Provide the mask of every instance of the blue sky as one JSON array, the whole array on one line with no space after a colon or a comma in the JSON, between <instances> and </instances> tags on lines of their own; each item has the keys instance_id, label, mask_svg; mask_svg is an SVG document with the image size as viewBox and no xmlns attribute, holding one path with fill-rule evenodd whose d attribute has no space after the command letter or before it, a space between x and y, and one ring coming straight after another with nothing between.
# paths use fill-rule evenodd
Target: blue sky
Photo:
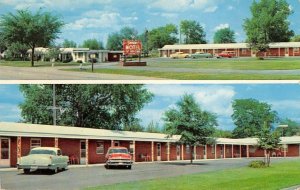
<instances>
[{"instance_id":1,"label":"blue sky","mask_svg":"<svg viewBox=\"0 0 300 190\"><path fill-rule=\"evenodd\" d=\"M81 44L85 39L94 38L106 42L108 34L116 31L125 26L135 27L140 33L146 29L150 29L170 23L178 25L181 19L189 19L196 20L204 26L208 40L212 41L213 35L217 28L231 27L236 32L236 38L238 42L245 40L245 35L242 28L243 19L250 17L250 12L249 8L253 0L150 0L83 0L85 1L77 0L0 0L0 13L14 12L18 9L22 9L27 8L31 10L35 10L41 7L45 10L51 11L61 16L64 20L66 24L59 38L73 40ZM296 34L300 34L300 0L287 0L292 10L294 10L294 14L289 17L291 23L291 27ZM60 43L62 40L58 40Z\"/></svg>"},{"instance_id":2,"label":"blue sky","mask_svg":"<svg viewBox=\"0 0 300 190\"><path fill-rule=\"evenodd\" d=\"M144 86L155 95L153 101L144 107L145 108L137 115L142 121L143 125L149 124L152 120L161 124L163 124L161 118L164 112L175 105L176 103L184 93L193 94L199 104L203 109L217 114L220 128L230 130L234 128L230 115L232 114L232 102L234 99L249 98L254 98L272 105L273 110L276 110L281 118L289 118L300 123L300 84L217 84L195 84L191 85L187 84L150 84ZM18 122L21 119L18 104L23 101L22 95L19 91L18 85L0 85L0 121Z\"/></svg>"}]
</instances>

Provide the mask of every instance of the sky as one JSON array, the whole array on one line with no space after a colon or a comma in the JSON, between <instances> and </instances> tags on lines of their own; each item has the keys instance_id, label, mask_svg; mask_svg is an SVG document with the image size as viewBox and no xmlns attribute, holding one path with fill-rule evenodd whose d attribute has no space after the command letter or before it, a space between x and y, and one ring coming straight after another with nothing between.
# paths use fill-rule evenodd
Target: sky
<instances>
[{"instance_id":1,"label":"sky","mask_svg":"<svg viewBox=\"0 0 300 190\"><path fill-rule=\"evenodd\" d=\"M217 114L219 124L218 128L227 130L231 130L235 127L231 119L232 109L232 102L236 99L240 99L253 98L271 105L273 110L277 111L280 118L288 118L300 123L300 84L190 84L148 84L144 86L155 95L152 102L146 105L136 116L141 119L144 126L148 125L151 121L158 122L162 127L163 123L162 118L165 111L175 106L176 104L185 93L192 94L202 109ZM4 85L4 84L0 86L0 121L15 122L20 121L21 118L18 106L24 99L22 95L19 91L19 85Z\"/></svg>"},{"instance_id":2,"label":"sky","mask_svg":"<svg viewBox=\"0 0 300 190\"><path fill-rule=\"evenodd\" d=\"M5 14L9 12L14 12L19 9L27 9L35 11L40 8L60 16L66 24L62 31L60 38L57 42L60 43L65 39L72 40L80 45L85 39L95 38L106 43L108 35L113 32L119 31L122 27L127 26L136 28L141 34L146 28L149 30L156 27L162 26L169 23L179 25L181 19L197 20L204 28L209 42L212 42L214 32L218 29L229 27L235 31L237 43L245 40L245 34L242 27L243 21L251 16L250 9L253 0L150 0L83 0L85 1L77 0L0 0L0 14ZM289 18L291 25L296 34L300 34L300 0L286 0L290 4L290 8L295 12Z\"/></svg>"}]
</instances>

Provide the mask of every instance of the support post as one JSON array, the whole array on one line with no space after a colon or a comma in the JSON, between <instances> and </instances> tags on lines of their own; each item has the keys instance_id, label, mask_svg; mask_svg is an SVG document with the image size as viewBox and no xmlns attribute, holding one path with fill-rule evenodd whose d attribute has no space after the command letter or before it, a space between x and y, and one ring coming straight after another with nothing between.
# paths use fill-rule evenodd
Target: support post
<instances>
[{"instance_id":1,"label":"support post","mask_svg":"<svg viewBox=\"0 0 300 190\"><path fill-rule=\"evenodd\" d=\"M167 142L167 161L170 161L170 142Z\"/></svg>"},{"instance_id":2,"label":"support post","mask_svg":"<svg viewBox=\"0 0 300 190\"><path fill-rule=\"evenodd\" d=\"M198 146L194 145L194 160L197 160L197 147Z\"/></svg>"},{"instance_id":3,"label":"support post","mask_svg":"<svg viewBox=\"0 0 300 190\"><path fill-rule=\"evenodd\" d=\"M215 159L217 159L217 145L216 143L214 147L215 151L214 150L215 153Z\"/></svg>"},{"instance_id":4,"label":"support post","mask_svg":"<svg viewBox=\"0 0 300 190\"><path fill-rule=\"evenodd\" d=\"M182 160L184 160L184 148L182 143L181 148Z\"/></svg>"},{"instance_id":5,"label":"support post","mask_svg":"<svg viewBox=\"0 0 300 190\"><path fill-rule=\"evenodd\" d=\"M242 158L242 149L240 144L240 148L239 155L240 153L240 158Z\"/></svg>"},{"instance_id":6,"label":"support post","mask_svg":"<svg viewBox=\"0 0 300 190\"><path fill-rule=\"evenodd\" d=\"M287 149L288 145L286 144L284 144L284 157L286 157Z\"/></svg>"},{"instance_id":7,"label":"support post","mask_svg":"<svg viewBox=\"0 0 300 190\"><path fill-rule=\"evenodd\" d=\"M224 144L223 159L224 158L225 160L226 156L226 145Z\"/></svg>"},{"instance_id":8,"label":"support post","mask_svg":"<svg viewBox=\"0 0 300 190\"><path fill-rule=\"evenodd\" d=\"M205 152L206 156L205 154L205 159L209 158L208 157L207 154L208 156L207 149L207 143L205 146Z\"/></svg>"},{"instance_id":9,"label":"support post","mask_svg":"<svg viewBox=\"0 0 300 190\"><path fill-rule=\"evenodd\" d=\"M154 162L154 143L152 140L151 145L151 161Z\"/></svg>"},{"instance_id":10,"label":"support post","mask_svg":"<svg viewBox=\"0 0 300 190\"><path fill-rule=\"evenodd\" d=\"M17 161L19 161L21 157L22 145L21 138L19 135L17 138Z\"/></svg>"},{"instance_id":11,"label":"support post","mask_svg":"<svg viewBox=\"0 0 300 190\"><path fill-rule=\"evenodd\" d=\"M58 148L58 139L59 138L55 137L55 148Z\"/></svg>"},{"instance_id":12,"label":"support post","mask_svg":"<svg viewBox=\"0 0 300 190\"><path fill-rule=\"evenodd\" d=\"M135 146L135 141L133 141L133 161L135 162L136 161L136 157Z\"/></svg>"},{"instance_id":13,"label":"support post","mask_svg":"<svg viewBox=\"0 0 300 190\"><path fill-rule=\"evenodd\" d=\"M89 163L89 141L90 140L86 139L86 165L90 164Z\"/></svg>"},{"instance_id":14,"label":"support post","mask_svg":"<svg viewBox=\"0 0 300 190\"><path fill-rule=\"evenodd\" d=\"M248 144L246 149L247 153L247 158L249 158L249 146Z\"/></svg>"},{"instance_id":15,"label":"support post","mask_svg":"<svg viewBox=\"0 0 300 190\"><path fill-rule=\"evenodd\" d=\"M111 147L114 147L114 140L111 140Z\"/></svg>"},{"instance_id":16,"label":"support post","mask_svg":"<svg viewBox=\"0 0 300 190\"><path fill-rule=\"evenodd\" d=\"M232 143L232 158L234 158L234 145Z\"/></svg>"}]
</instances>

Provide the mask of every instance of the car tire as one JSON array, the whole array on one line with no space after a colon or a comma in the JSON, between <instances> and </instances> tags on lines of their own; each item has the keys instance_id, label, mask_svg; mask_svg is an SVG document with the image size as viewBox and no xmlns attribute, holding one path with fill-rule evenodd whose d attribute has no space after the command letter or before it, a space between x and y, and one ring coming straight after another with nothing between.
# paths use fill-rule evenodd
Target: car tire
<instances>
[{"instance_id":1,"label":"car tire","mask_svg":"<svg viewBox=\"0 0 300 190\"><path fill-rule=\"evenodd\" d=\"M130 165L126 167L130 170L132 169L132 166Z\"/></svg>"},{"instance_id":2,"label":"car tire","mask_svg":"<svg viewBox=\"0 0 300 190\"><path fill-rule=\"evenodd\" d=\"M109 165L105 165L106 170L107 169L110 169L110 166Z\"/></svg>"},{"instance_id":3,"label":"car tire","mask_svg":"<svg viewBox=\"0 0 300 190\"><path fill-rule=\"evenodd\" d=\"M56 168L50 171L52 172L50 173L54 174L58 173L58 168Z\"/></svg>"},{"instance_id":4,"label":"car tire","mask_svg":"<svg viewBox=\"0 0 300 190\"><path fill-rule=\"evenodd\" d=\"M23 169L24 174L29 174L30 173L30 169Z\"/></svg>"}]
</instances>

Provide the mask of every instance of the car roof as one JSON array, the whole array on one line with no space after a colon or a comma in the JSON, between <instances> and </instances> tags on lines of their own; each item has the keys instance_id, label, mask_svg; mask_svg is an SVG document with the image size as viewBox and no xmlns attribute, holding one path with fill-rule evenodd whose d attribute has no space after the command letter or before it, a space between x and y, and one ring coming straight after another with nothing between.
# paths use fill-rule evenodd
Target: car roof
<instances>
[{"instance_id":1,"label":"car roof","mask_svg":"<svg viewBox=\"0 0 300 190\"><path fill-rule=\"evenodd\" d=\"M61 150L59 148L51 147L37 147L32 149L33 150L46 150L44 149L48 150L52 150L54 151Z\"/></svg>"},{"instance_id":2,"label":"car roof","mask_svg":"<svg viewBox=\"0 0 300 190\"><path fill-rule=\"evenodd\" d=\"M115 146L113 147L109 147L109 149L128 149L125 147L119 146Z\"/></svg>"}]
</instances>

